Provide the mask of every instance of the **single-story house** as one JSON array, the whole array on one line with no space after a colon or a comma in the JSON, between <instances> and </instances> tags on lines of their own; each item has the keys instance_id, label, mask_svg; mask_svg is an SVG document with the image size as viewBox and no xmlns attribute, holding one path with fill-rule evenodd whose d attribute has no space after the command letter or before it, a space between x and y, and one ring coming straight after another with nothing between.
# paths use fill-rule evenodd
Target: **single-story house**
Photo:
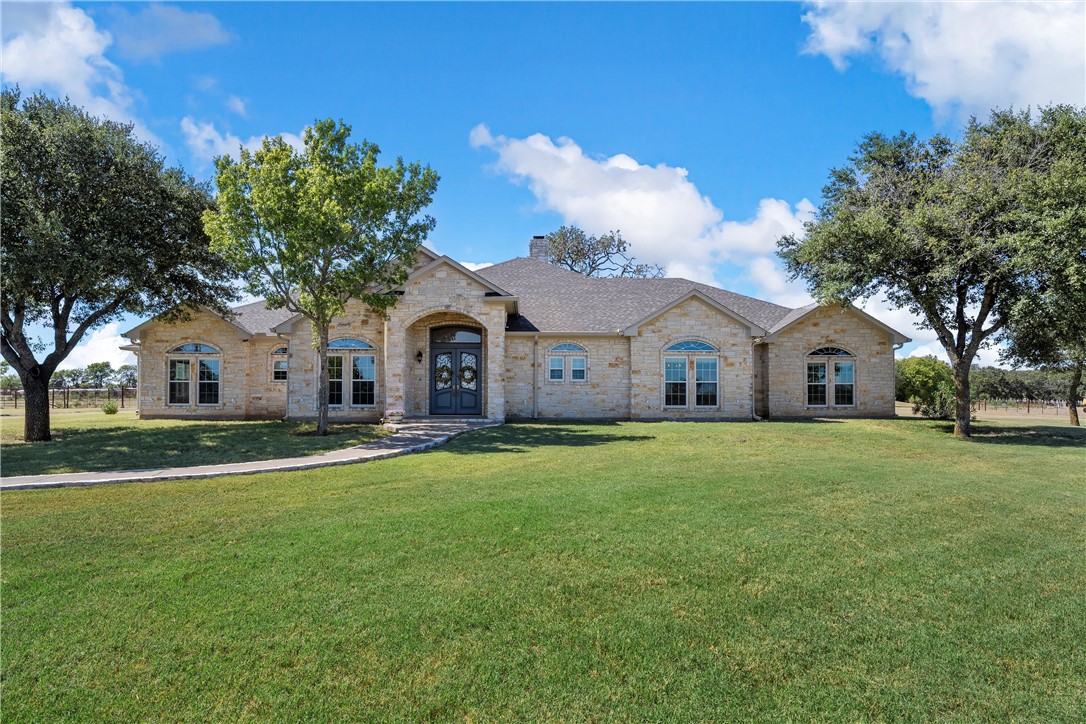
<instances>
[{"instance_id":1,"label":"single-story house","mask_svg":"<svg viewBox=\"0 0 1086 724\"><path fill-rule=\"evenodd\" d=\"M894 350L910 339L859 309L812 305L793 309L685 279L590 278L550 264L544 237L534 237L528 255L474 271L424 248L386 320L355 301L330 330L330 418L377 421L389 410L402 410L406 416L443 416L491 419L536 418L686 419L699 420L894 415ZM310 323L303 317L256 302L235 308L232 320L206 310L179 324L150 320L125 333L138 360L138 410L146 418L314 418L317 410L318 363Z\"/></svg>"}]
</instances>

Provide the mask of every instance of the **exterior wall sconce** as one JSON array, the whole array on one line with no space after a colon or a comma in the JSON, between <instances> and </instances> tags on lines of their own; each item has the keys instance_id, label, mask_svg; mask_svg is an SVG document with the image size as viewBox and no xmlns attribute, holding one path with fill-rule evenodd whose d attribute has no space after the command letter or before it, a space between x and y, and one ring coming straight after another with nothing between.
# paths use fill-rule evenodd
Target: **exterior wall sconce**
<instances>
[{"instance_id":1,"label":"exterior wall sconce","mask_svg":"<svg viewBox=\"0 0 1086 724\"><path fill-rule=\"evenodd\" d=\"M416 354L416 360L420 365L423 359L423 353L420 349Z\"/></svg>"}]
</instances>

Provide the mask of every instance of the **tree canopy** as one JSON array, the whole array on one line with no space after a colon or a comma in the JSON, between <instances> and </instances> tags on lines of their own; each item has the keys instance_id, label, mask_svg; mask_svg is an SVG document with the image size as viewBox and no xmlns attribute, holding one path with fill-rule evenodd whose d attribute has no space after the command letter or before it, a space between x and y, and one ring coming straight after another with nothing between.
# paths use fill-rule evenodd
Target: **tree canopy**
<instances>
[{"instance_id":1,"label":"tree canopy","mask_svg":"<svg viewBox=\"0 0 1086 724\"><path fill-rule=\"evenodd\" d=\"M49 440L49 411L46 391L51 375L89 331L125 314L183 317L196 307L207 306L225 311L224 303L235 297L229 266L209 249L200 214L212 205L208 187L185 175L181 168L167 168L155 147L137 140L130 125L93 117L77 106L39 94L22 99L18 88L4 89L0 101L3 246L0 255L3 271L0 283L0 352L19 376L26 394L25 440ZM39 343L27 330L36 323L53 329L51 341Z\"/></svg>"},{"instance_id":2,"label":"tree canopy","mask_svg":"<svg viewBox=\"0 0 1086 724\"><path fill-rule=\"evenodd\" d=\"M939 134L924 142L905 132L891 138L877 132L864 138L845 166L832 170L817 217L805 225L805 236L784 236L777 245L792 277L803 277L819 302L847 302L882 294L896 307L906 307L933 329L952 363L955 386L955 435L969 435L969 369L979 350L1003 335L1016 310L1033 303L1053 280L1055 266L1082 253L1084 227L1080 220L1086 203L1086 189L1071 178L1086 167L1086 110L1065 106L1048 106L1034 117L1028 112L994 111L985 123L972 118L958 143Z\"/></svg>"},{"instance_id":3,"label":"tree canopy","mask_svg":"<svg viewBox=\"0 0 1086 724\"><path fill-rule=\"evenodd\" d=\"M896 360L895 364L896 390L896 400L911 402L932 402L939 390L953 385L953 372L948 364L930 355Z\"/></svg>"},{"instance_id":4,"label":"tree canopy","mask_svg":"<svg viewBox=\"0 0 1086 724\"><path fill-rule=\"evenodd\" d=\"M551 263L591 277L620 277L655 278L663 276L663 269L657 265L639 264L628 252L628 242L623 239L619 231L612 231L600 236L589 235L576 226L563 226L547 235L549 259Z\"/></svg>"},{"instance_id":5,"label":"tree canopy","mask_svg":"<svg viewBox=\"0 0 1086 724\"><path fill-rule=\"evenodd\" d=\"M229 260L241 273L249 292L264 297L269 308L284 308L311 320L320 361L317 434L327 432L328 390L327 352L329 328L333 318L342 314L349 299L358 299L383 315L398 299L391 291L405 281L419 248L434 226L433 218L420 212L430 203L439 179L435 171L418 163L405 164L399 157L391 166L378 166L379 146L367 141L350 143L351 126L329 120L318 121L304 132L304 148L296 151L280 137L266 138L255 153L241 147L238 161L226 156L217 159L218 209L205 212L204 222L214 250Z\"/></svg>"}]
</instances>

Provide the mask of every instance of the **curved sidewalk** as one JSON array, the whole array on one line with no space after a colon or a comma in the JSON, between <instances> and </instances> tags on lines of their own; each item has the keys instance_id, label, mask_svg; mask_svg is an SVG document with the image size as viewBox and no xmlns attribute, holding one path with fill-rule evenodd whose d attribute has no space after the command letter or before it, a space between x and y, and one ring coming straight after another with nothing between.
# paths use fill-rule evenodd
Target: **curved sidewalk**
<instances>
[{"instance_id":1,"label":"curved sidewalk","mask_svg":"<svg viewBox=\"0 0 1086 724\"><path fill-rule=\"evenodd\" d=\"M171 468L5 477L0 480L0 490L37 489L204 478L272 472L281 472L358 463L404 455L433 448L469 431L497 426L501 423L487 421L455 422L426 421L407 423L398 426L392 434L376 441L349 448L308 456L238 463Z\"/></svg>"}]
</instances>

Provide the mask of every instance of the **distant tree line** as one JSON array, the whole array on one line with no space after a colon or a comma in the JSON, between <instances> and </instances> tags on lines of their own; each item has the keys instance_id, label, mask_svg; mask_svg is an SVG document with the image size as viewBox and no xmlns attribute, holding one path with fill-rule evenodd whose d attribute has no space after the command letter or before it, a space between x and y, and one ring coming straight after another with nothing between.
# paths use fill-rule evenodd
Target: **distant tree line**
<instances>
[{"instance_id":1,"label":"distant tree line","mask_svg":"<svg viewBox=\"0 0 1086 724\"><path fill-rule=\"evenodd\" d=\"M1066 401L1074 370L1070 368L1010 369L974 365L971 369L971 403L986 399L993 400ZM939 392L953 386L953 373L948 364L931 356L896 360L896 399L905 402L931 402Z\"/></svg>"},{"instance_id":2,"label":"distant tree line","mask_svg":"<svg viewBox=\"0 0 1086 724\"><path fill-rule=\"evenodd\" d=\"M50 389L104 389L121 387L132 388L136 386L137 378L137 369L135 365L126 364L114 369L109 361L91 363L84 368L58 370L52 375L49 385ZM16 390L22 388L18 375L10 372L10 367L5 363L0 363L0 388L7 390Z\"/></svg>"}]
</instances>

